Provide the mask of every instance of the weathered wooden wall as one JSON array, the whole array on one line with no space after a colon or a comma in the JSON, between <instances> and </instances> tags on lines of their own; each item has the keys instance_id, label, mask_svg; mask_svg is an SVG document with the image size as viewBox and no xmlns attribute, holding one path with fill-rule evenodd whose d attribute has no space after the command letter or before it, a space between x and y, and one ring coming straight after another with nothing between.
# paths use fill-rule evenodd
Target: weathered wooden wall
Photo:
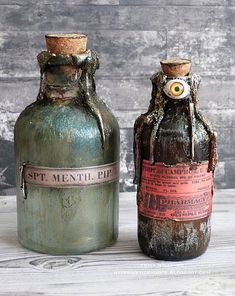
<instances>
[{"instance_id":1,"label":"weathered wooden wall","mask_svg":"<svg viewBox=\"0 0 235 296\"><path fill-rule=\"evenodd\" d=\"M44 34L51 32L67 32L86 31L89 35L89 47L96 50L99 54L101 59L101 67L97 74L97 89L99 94L114 111L119 120L122 140L121 147L121 189L125 191L134 189L132 182L133 170L132 145L132 129L135 118L147 108L150 97L151 87L149 77L159 69L159 60L171 56L181 56L191 58L193 62L193 70L202 76L201 95L201 107L213 123L218 132L218 147L220 160L216 175L216 187L221 188L235 187L235 81L235 37L234 31L235 15L235 0L194 0L190 1L182 0L144 0L45 0L38 1L28 0L0 0L0 49L1 54L0 69L0 194L6 194L14 191L13 127L15 120L22 109L36 98L39 84L39 73L36 61L36 54L45 48L44 41Z\"/></svg>"}]
</instances>

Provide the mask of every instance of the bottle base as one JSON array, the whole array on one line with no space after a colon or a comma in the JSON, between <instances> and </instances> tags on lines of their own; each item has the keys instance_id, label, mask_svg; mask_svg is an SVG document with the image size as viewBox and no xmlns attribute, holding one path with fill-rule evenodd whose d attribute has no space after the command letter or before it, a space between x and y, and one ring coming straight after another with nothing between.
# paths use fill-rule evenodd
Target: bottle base
<instances>
[{"instance_id":1,"label":"bottle base","mask_svg":"<svg viewBox=\"0 0 235 296\"><path fill-rule=\"evenodd\" d=\"M192 259L202 255L207 249L210 239L210 218L207 217L200 220L192 221L157 220L152 219L139 215L138 232L138 239L139 245L144 254L152 258L170 261L178 261Z\"/></svg>"},{"instance_id":2,"label":"bottle base","mask_svg":"<svg viewBox=\"0 0 235 296\"><path fill-rule=\"evenodd\" d=\"M18 242L22 245L21 246L32 251L43 254L54 255L80 255L85 254L103 249L111 246L117 241L118 235L116 235L111 241L107 242L105 242L102 244L97 245L92 247L92 246L88 249L59 249L51 248L43 246L30 246L26 243L25 243L18 238Z\"/></svg>"},{"instance_id":3,"label":"bottle base","mask_svg":"<svg viewBox=\"0 0 235 296\"><path fill-rule=\"evenodd\" d=\"M201 251L196 254L188 254L184 255L180 254L179 255L175 254L171 254L165 255L160 253L148 251L145 248L141 247L140 242L139 244L140 248L143 253L147 256L154 259L158 260L169 261L183 261L193 259L198 257L202 255L206 252L207 249Z\"/></svg>"}]
</instances>

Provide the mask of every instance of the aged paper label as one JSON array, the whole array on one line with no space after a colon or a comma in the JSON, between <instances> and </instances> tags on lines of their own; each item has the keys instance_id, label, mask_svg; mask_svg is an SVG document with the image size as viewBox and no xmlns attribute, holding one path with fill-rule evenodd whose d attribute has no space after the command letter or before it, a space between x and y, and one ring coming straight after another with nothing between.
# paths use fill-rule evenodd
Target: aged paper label
<instances>
[{"instance_id":1,"label":"aged paper label","mask_svg":"<svg viewBox=\"0 0 235 296\"><path fill-rule=\"evenodd\" d=\"M200 219L208 216L211 214L212 206L212 193L213 179L212 172L208 172L208 161L205 161L199 164L178 164L174 166L167 166L161 163L155 163L154 165L150 165L148 161L144 160L142 164L141 191L141 197L139 208L139 212L143 215L155 219L190 220Z\"/></svg>"},{"instance_id":2,"label":"aged paper label","mask_svg":"<svg viewBox=\"0 0 235 296\"><path fill-rule=\"evenodd\" d=\"M29 165L24 165L24 178L25 182L29 184L38 185L44 187L66 187L85 186L101 184L111 182L118 180L119 176L119 162L115 162L107 164L98 166L77 168L58 168L44 167Z\"/></svg>"}]
</instances>

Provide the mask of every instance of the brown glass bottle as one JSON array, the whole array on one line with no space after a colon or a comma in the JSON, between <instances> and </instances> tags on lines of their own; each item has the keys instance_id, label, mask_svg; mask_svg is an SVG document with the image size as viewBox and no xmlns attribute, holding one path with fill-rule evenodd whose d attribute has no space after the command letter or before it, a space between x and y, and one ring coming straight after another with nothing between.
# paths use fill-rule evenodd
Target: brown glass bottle
<instances>
[{"instance_id":1,"label":"brown glass bottle","mask_svg":"<svg viewBox=\"0 0 235 296\"><path fill-rule=\"evenodd\" d=\"M213 174L216 161L216 136L209 124L199 111L197 105L197 92L200 80L196 74L190 73L191 61L183 59L167 60L161 62L163 72L156 73L152 78L153 89L149 109L136 120L134 132L134 143L135 165L136 172L135 181L138 185L137 199L138 209L138 238L140 247L145 254L151 257L167 260L181 260L193 258L202 254L207 248L210 238L210 222L211 204L213 192Z\"/></svg>"}]
</instances>

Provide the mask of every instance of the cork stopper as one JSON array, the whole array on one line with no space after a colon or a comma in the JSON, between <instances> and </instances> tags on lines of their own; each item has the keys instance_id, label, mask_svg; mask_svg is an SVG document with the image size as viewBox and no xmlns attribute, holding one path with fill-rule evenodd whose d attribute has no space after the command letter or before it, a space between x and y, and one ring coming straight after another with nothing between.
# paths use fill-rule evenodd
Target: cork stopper
<instances>
[{"instance_id":1,"label":"cork stopper","mask_svg":"<svg viewBox=\"0 0 235 296\"><path fill-rule=\"evenodd\" d=\"M86 34L76 33L67 33L63 34L60 33L56 34L48 34L45 36L47 49L50 52L56 54L79 54L84 53L87 49L87 36Z\"/></svg>"},{"instance_id":2,"label":"cork stopper","mask_svg":"<svg viewBox=\"0 0 235 296\"><path fill-rule=\"evenodd\" d=\"M170 76L183 76L187 75L190 71L191 67L191 60L187 59L179 58L169 58L171 59L166 59L161 61L160 63L163 71L164 73Z\"/></svg>"}]
</instances>

